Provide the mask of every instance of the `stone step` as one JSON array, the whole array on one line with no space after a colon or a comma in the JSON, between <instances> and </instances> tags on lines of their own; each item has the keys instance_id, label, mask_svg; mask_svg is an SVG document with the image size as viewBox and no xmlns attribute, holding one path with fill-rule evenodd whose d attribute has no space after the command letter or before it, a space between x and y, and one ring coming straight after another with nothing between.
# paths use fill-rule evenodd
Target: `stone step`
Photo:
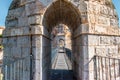
<instances>
[{"instance_id":1,"label":"stone step","mask_svg":"<svg viewBox=\"0 0 120 80\"><path fill-rule=\"evenodd\" d=\"M67 63L68 61L66 61L66 58L67 56L65 55L65 53L58 53L58 56L56 62L55 62L56 64L55 64L55 68L54 69L52 69L52 73L51 73L51 80L73 80L73 73L72 73L72 70L69 70L69 68L68 68L68 63ZM68 59L67 60L68 60Z\"/></svg>"}]
</instances>

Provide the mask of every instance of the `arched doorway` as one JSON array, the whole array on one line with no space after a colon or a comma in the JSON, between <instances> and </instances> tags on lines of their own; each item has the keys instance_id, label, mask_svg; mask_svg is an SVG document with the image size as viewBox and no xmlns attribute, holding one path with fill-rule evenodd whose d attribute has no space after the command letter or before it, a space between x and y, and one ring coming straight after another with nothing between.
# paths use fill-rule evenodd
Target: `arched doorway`
<instances>
[{"instance_id":1,"label":"arched doorway","mask_svg":"<svg viewBox=\"0 0 120 80\"><path fill-rule=\"evenodd\" d=\"M54 27L55 26L59 24L64 24L68 26L71 31L72 37L72 48L73 52L71 53L73 53L72 57L73 55L73 59L72 61L74 62L72 62L74 74L77 79L80 79L81 76L79 76L82 71L80 73L79 70L79 65L80 67L79 63L83 61L81 60L80 62L80 54L82 54L81 50L80 52L79 50L80 46L76 43L80 40L80 38L78 39L75 35L78 33L80 32L78 32L74 33L78 27L80 27L81 24L80 13L79 11L73 4L66 0L58 0L52 3L51 4L46 10L43 16L43 23L42 21L43 27L43 32L45 32L44 34L45 36L42 37L42 41L44 41L44 43L42 43L43 48L46 47L49 49L51 49L50 36L51 35L49 35ZM46 71L49 71L51 65L50 55L51 55L50 53L45 51L45 49L43 49L43 54L45 57L44 56L43 61L47 62L45 63L41 63L45 66L49 66L45 68L46 67L43 67L42 72L42 76L43 80L48 80L50 73L50 71L49 73ZM46 36L48 37L46 39L45 35ZM49 46L47 45L48 43L49 45ZM81 44L83 43L78 43ZM46 55L48 56L45 56Z\"/></svg>"},{"instance_id":2,"label":"arched doorway","mask_svg":"<svg viewBox=\"0 0 120 80\"><path fill-rule=\"evenodd\" d=\"M52 39L51 44L51 69L50 80L58 80L60 79L65 80L63 79L68 80L73 80L73 76L72 65L71 56L72 52L71 54L71 49L69 49L65 46L65 42L67 42L66 39L68 37L66 37L68 33L66 30L66 28L67 26L63 24L60 24L56 26L55 27L52 32L52 37L54 37L50 39ZM69 41L72 39L68 39ZM71 46L70 43L69 45ZM67 43L66 45L68 45Z\"/></svg>"},{"instance_id":3,"label":"arched doorway","mask_svg":"<svg viewBox=\"0 0 120 80\"><path fill-rule=\"evenodd\" d=\"M59 41L59 46L62 47L63 47L65 42L63 41L65 40L61 39Z\"/></svg>"}]
</instances>

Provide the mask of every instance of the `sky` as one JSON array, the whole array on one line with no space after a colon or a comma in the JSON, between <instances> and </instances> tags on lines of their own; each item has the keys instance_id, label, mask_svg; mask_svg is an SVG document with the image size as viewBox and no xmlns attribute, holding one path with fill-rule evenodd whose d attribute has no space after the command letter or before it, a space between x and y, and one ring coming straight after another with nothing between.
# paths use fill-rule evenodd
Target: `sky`
<instances>
[{"instance_id":1,"label":"sky","mask_svg":"<svg viewBox=\"0 0 120 80\"><path fill-rule=\"evenodd\" d=\"M13 1L11 0L0 0L0 26L5 26L5 20L8 10L9 7L11 2ZM119 18L119 27L120 25L120 0L113 0L113 2L116 8Z\"/></svg>"},{"instance_id":2,"label":"sky","mask_svg":"<svg viewBox=\"0 0 120 80\"><path fill-rule=\"evenodd\" d=\"M11 0L0 0L0 26L5 26L5 20L8 10L9 7L11 2L13 1Z\"/></svg>"}]
</instances>

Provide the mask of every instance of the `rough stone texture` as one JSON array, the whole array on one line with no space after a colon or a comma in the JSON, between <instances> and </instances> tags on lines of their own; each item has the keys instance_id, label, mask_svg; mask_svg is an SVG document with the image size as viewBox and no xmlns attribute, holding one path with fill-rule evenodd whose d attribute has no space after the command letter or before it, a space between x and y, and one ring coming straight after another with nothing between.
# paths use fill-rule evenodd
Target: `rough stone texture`
<instances>
[{"instance_id":1,"label":"rough stone texture","mask_svg":"<svg viewBox=\"0 0 120 80\"><path fill-rule=\"evenodd\" d=\"M61 23L65 24L70 28L72 36L73 61L73 65L74 75L76 75L77 80L93 80L93 62L92 62L88 65L89 61L91 60L94 55L100 55L108 57L120 58L120 30L118 27L118 17L114 7L111 0L13 0L13 1L9 9L8 14L6 18L6 28L3 33L4 57L3 63L6 64L10 64L11 61L15 61L19 58L23 58L24 57L30 56L31 53L34 57L33 62L33 71L31 72L33 76L32 75L33 80L48 80L49 76L50 60L50 49L51 45L50 40L50 34L53 27ZM19 70L18 72L19 66L17 67L16 68L16 73L10 70L14 68L15 67L9 66L7 74L8 75L11 73L15 74L16 78L10 78L10 76L4 76L4 80L15 80L21 77L21 80L30 80L30 61L29 57L28 58L27 60L23 61L24 63L22 66L22 70L24 71L23 76L18 76ZM5 69L3 69L4 75L6 75L5 73ZM117 66L117 61L116 64Z\"/></svg>"}]
</instances>

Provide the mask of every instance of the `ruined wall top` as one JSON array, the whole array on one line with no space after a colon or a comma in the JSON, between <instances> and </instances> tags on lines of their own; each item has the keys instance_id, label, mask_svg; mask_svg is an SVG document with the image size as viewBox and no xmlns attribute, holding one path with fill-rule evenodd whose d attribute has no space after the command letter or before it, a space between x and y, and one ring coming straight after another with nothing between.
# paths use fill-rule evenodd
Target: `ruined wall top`
<instances>
[{"instance_id":1,"label":"ruined wall top","mask_svg":"<svg viewBox=\"0 0 120 80\"><path fill-rule=\"evenodd\" d=\"M83 24L85 24L90 28L86 29L86 32L92 32L94 33L100 31L100 28L101 28L102 32L103 30L104 28L104 34L106 30L109 35L112 32L116 34L120 33L120 31L118 27L118 16L116 12L115 8L112 2L112 0L62 0L60 1L65 1L69 2L75 6L79 11L81 16L81 20L82 24L80 26ZM60 0L13 0L9 8L8 14L6 18L6 31L7 29L8 28L19 28L20 30L25 27L38 26L43 26L42 23L45 11L51 6L49 5L55 5L55 2ZM8 32L8 34L11 32L10 29L4 33L6 33ZM110 29L110 26L113 29L109 30L108 32L108 29ZM11 29L12 30L14 29ZM99 33L100 34L101 32Z\"/></svg>"},{"instance_id":2,"label":"ruined wall top","mask_svg":"<svg viewBox=\"0 0 120 80\"><path fill-rule=\"evenodd\" d=\"M47 6L51 3L56 1L58 0L13 0L11 5L9 9L14 9L20 7L21 5L25 5L25 4L33 2L38 1L44 6ZM65 1L70 1L76 3L74 4L79 4L79 2L83 1L87 1L100 2L100 4L103 4L108 6L111 7L115 8L112 2L112 0L67 0Z\"/></svg>"}]
</instances>

